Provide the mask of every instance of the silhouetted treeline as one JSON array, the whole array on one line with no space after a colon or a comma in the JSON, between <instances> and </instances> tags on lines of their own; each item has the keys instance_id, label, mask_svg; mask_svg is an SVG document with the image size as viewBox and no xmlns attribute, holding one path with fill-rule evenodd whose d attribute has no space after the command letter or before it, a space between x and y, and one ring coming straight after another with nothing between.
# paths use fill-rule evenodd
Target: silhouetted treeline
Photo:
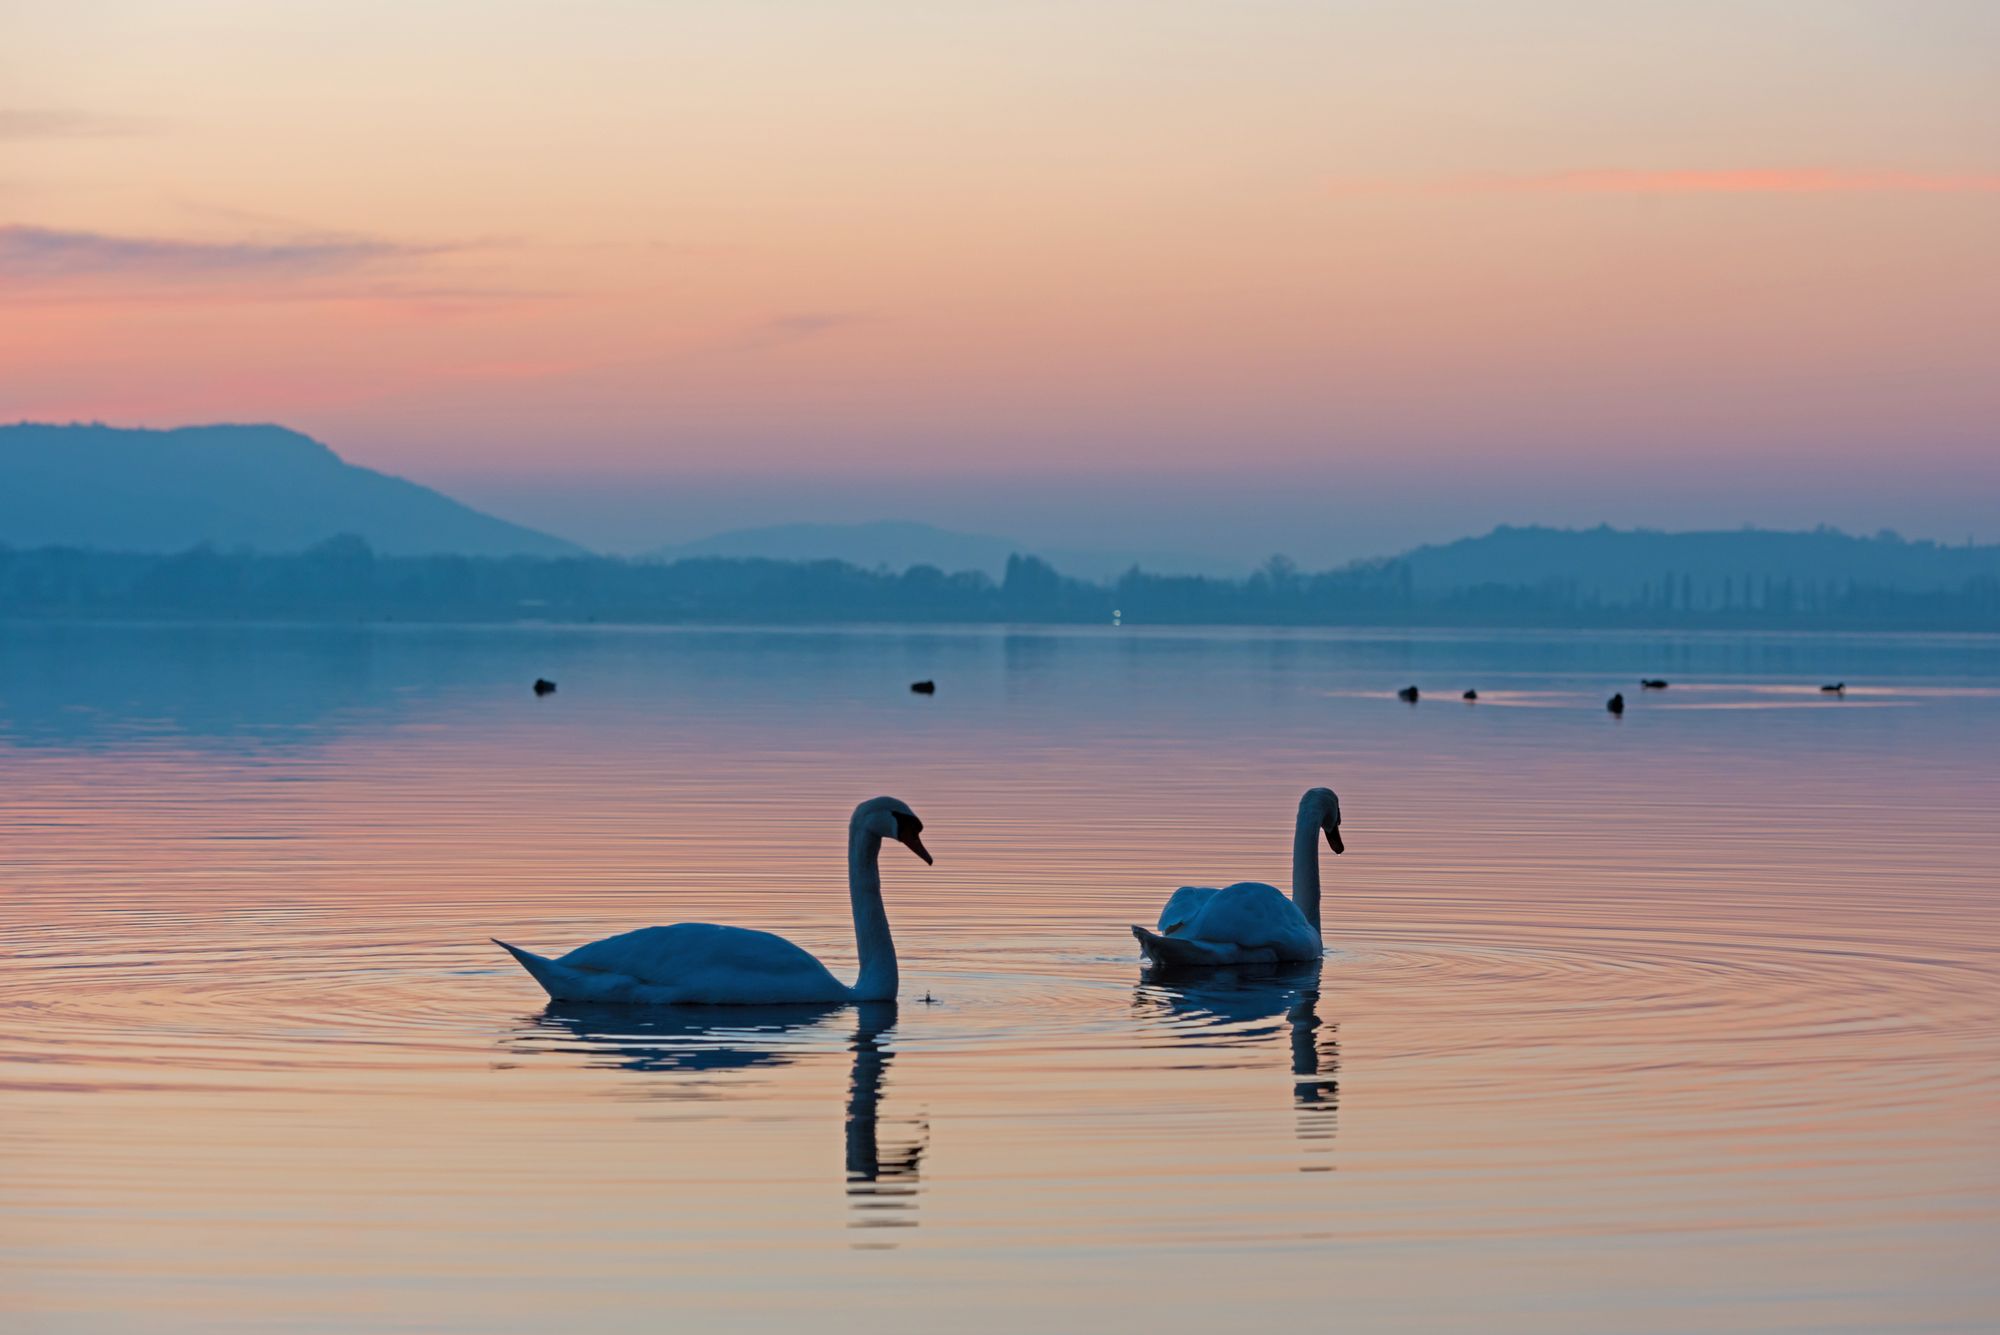
<instances>
[{"instance_id":1,"label":"silhouetted treeline","mask_svg":"<svg viewBox=\"0 0 2000 1335\"><path fill-rule=\"evenodd\" d=\"M1747 596L1703 602L1691 582L1666 573L1616 600L1571 578L1423 592L1405 559L1369 562L1307 574L1278 557L1246 579L1161 576L1134 570L1108 586L1070 579L1034 557L1010 558L1003 581L919 565L899 574L831 561L805 562L704 558L663 564L598 557L554 558L386 557L345 536L293 555L198 548L167 556L50 548L0 551L0 617L493 622L520 621L665 623L946 622L1107 623L1117 614L1126 625L1431 625L2000 630L2000 580L1978 575L1949 590L1901 590L1850 580L1744 579Z\"/></svg>"},{"instance_id":2,"label":"silhouetted treeline","mask_svg":"<svg viewBox=\"0 0 2000 1335\"><path fill-rule=\"evenodd\" d=\"M2000 578L2000 546L1909 540L1889 530L1870 536L1851 535L1828 527L1802 532L1752 529L1676 532L1598 528L1583 530L1503 525L1484 535L1411 550L1400 559L1411 568L1419 595L1496 585L1531 588L1579 605L1640 606L1667 611L1829 607L1854 589L1871 587L1909 592L1958 592L1971 580Z\"/></svg>"}]
</instances>

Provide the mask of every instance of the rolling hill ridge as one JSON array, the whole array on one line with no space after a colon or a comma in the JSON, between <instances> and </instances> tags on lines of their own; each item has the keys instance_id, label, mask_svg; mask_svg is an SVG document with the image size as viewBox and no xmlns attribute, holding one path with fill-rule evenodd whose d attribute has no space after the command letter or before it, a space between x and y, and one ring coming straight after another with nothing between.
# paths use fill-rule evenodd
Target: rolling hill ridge
<instances>
[{"instance_id":1,"label":"rolling hill ridge","mask_svg":"<svg viewBox=\"0 0 2000 1335\"><path fill-rule=\"evenodd\" d=\"M337 535L352 534L387 555L565 556L584 553L576 544L483 513L425 486L345 462L333 450L305 435L276 425L210 425L161 430L24 423L0 427L0 541L18 547L66 546L111 551L164 552L205 544L280 552L304 550Z\"/></svg>"}]
</instances>

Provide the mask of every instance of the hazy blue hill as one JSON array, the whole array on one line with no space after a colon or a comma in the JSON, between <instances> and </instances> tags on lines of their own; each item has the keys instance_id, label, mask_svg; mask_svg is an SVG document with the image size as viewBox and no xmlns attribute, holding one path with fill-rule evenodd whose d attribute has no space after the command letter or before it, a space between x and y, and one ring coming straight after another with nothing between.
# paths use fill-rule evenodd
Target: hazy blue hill
<instances>
[{"instance_id":1,"label":"hazy blue hill","mask_svg":"<svg viewBox=\"0 0 2000 1335\"><path fill-rule=\"evenodd\" d=\"M758 558L781 560L841 560L866 569L885 567L898 571L917 565L932 565L944 570L979 570L991 572L1004 568L1007 556L1023 548L1009 539L990 535L955 532L919 522L882 521L866 523L794 523L725 531L689 543L664 547L648 554L651 558L668 560L712 557L731 559Z\"/></svg>"},{"instance_id":2,"label":"hazy blue hill","mask_svg":"<svg viewBox=\"0 0 2000 1335\"><path fill-rule=\"evenodd\" d=\"M866 569L886 568L898 572L924 564L950 572L976 570L996 579L1004 573L1010 554L1036 554L1072 576L1090 579L1111 579L1136 564L1155 572L1179 574L1239 573L1223 563L1172 552L1046 549L1006 537L954 531L919 522L879 521L863 523L795 523L726 531L686 544L663 547L647 554L649 559L674 560L704 557L801 561L838 560Z\"/></svg>"},{"instance_id":3,"label":"hazy blue hill","mask_svg":"<svg viewBox=\"0 0 2000 1335\"><path fill-rule=\"evenodd\" d=\"M569 542L486 515L416 483L345 463L332 450L305 435L274 425L221 425L159 430L25 424L0 426L0 541L22 548L55 545L126 551L180 551L200 543L280 552L301 550L340 534L356 534L383 554L574 555L583 550Z\"/></svg>"},{"instance_id":4,"label":"hazy blue hill","mask_svg":"<svg viewBox=\"0 0 2000 1335\"><path fill-rule=\"evenodd\" d=\"M1792 533L1757 529L1673 533L1603 527L1589 530L1502 526L1483 536L1413 550L1399 560L1410 569L1413 590L1421 597L1495 585L1535 589L1562 584L1583 602L1622 603L1645 599L1683 606L1718 607L1765 603L1767 587L1842 588L1852 585L1905 592L1956 591L1970 579L2000 577L2000 546L1946 546L1927 541L1908 541L1889 533L1863 538L1828 529Z\"/></svg>"}]
</instances>

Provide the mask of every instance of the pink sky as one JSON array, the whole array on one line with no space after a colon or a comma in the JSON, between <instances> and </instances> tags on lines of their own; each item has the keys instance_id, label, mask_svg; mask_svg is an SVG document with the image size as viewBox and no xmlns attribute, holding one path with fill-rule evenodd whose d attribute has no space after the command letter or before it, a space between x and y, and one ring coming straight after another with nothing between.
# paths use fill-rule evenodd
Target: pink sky
<instances>
[{"instance_id":1,"label":"pink sky","mask_svg":"<svg viewBox=\"0 0 2000 1335\"><path fill-rule=\"evenodd\" d=\"M1056 538L1098 522L1172 534L1200 518L1202 497L1235 496L1215 543L1279 540L1310 557L1500 521L1845 522L2000 538L2000 245L2000 11L1985 3L1493 4L804 4L299 6L78 1L0 20L0 419L277 420L314 433L354 460L420 478L591 540L688 537L708 524L894 513ZM1092 499L1081 517L1035 498L1053 482ZM1368 518L1381 536L1325 536Z\"/></svg>"}]
</instances>

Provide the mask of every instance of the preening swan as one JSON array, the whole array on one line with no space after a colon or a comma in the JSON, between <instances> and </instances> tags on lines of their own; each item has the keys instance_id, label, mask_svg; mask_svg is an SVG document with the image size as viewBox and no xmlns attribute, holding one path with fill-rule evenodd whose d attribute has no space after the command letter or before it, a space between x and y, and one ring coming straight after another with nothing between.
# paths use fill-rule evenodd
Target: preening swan
<instances>
[{"instance_id":1,"label":"preening swan","mask_svg":"<svg viewBox=\"0 0 2000 1335\"><path fill-rule=\"evenodd\" d=\"M849 824L849 885L860 965L857 982L851 987L840 982L811 954L781 937L761 931L695 922L644 928L592 942L553 960L496 940L518 960L555 1000L658 1005L777 1005L893 1001L898 989L897 959L882 899L878 855L884 838L902 843L929 865L933 859L920 840L922 823L904 802L880 796L858 805Z\"/></svg>"},{"instance_id":2,"label":"preening swan","mask_svg":"<svg viewBox=\"0 0 2000 1335\"><path fill-rule=\"evenodd\" d=\"M1318 838L1322 832L1334 854L1343 853L1338 797L1328 788L1313 788L1301 797L1295 828L1291 900L1268 884L1247 882L1221 888L1181 887L1169 900L1154 931L1135 924L1131 928L1149 961L1159 966L1212 966L1312 960L1322 956Z\"/></svg>"}]
</instances>

